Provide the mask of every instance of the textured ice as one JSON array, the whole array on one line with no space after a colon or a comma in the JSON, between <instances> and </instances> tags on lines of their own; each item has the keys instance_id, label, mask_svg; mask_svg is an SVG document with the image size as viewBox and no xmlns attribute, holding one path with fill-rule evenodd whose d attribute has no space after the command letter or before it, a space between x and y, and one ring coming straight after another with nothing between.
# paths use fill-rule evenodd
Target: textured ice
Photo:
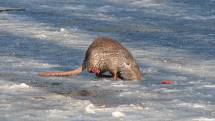
<instances>
[{"instance_id":1,"label":"textured ice","mask_svg":"<svg viewBox=\"0 0 215 121\"><path fill-rule=\"evenodd\" d=\"M112 111L112 116L115 117L119 118L120 117L124 117L126 115L124 113L117 111L113 112Z\"/></svg>"},{"instance_id":2,"label":"textured ice","mask_svg":"<svg viewBox=\"0 0 215 121\"><path fill-rule=\"evenodd\" d=\"M30 88L27 84L23 83L19 84L14 84L1 86L0 88L9 89L19 90L20 89L26 89Z\"/></svg>"},{"instance_id":3,"label":"textured ice","mask_svg":"<svg viewBox=\"0 0 215 121\"><path fill-rule=\"evenodd\" d=\"M89 105L85 107L85 111L88 113L96 114L95 113L95 109L94 111L95 106L93 104L89 104Z\"/></svg>"},{"instance_id":4,"label":"textured ice","mask_svg":"<svg viewBox=\"0 0 215 121\"><path fill-rule=\"evenodd\" d=\"M192 121L215 121L215 119L210 118L200 117L201 118L197 118Z\"/></svg>"},{"instance_id":5,"label":"textured ice","mask_svg":"<svg viewBox=\"0 0 215 121\"><path fill-rule=\"evenodd\" d=\"M44 0L2 0L0 3L0 9L11 8L25 8L26 11L0 12L0 121L69 121L162 121L215 121L215 42L215 28L214 24L215 18L215 0L209 0L199 1L191 0L181 0L179 1L167 0L92 0L88 1L84 0ZM85 72L77 76L65 77L40 77L36 74L43 71L63 71L77 68L82 62L86 49L96 36L111 36L118 40L130 50L140 64L144 79L139 81L114 81L110 79L98 79L92 74ZM175 83L171 85L163 85L159 83L163 80L173 80Z\"/></svg>"}]
</instances>

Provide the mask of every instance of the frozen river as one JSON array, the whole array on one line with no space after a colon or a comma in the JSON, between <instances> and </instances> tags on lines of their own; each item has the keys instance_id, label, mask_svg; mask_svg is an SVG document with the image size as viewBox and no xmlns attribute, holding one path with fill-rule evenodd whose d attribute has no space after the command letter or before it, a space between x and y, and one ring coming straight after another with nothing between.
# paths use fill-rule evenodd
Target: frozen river
<instances>
[{"instance_id":1,"label":"frozen river","mask_svg":"<svg viewBox=\"0 0 215 121\"><path fill-rule=\"evenodd\" d=\"M0 2L0 121L120 121L215 121L215 0L1 0ZM130 50L142 68L143 80L137 81L114 81L110 79L98 79L92 74L85 72L79 75L70 77L40 77L36 74L43 71L63 71L77 68L82 62L86 50L89 45L97 36L109 36L115 38ZM167 85L159 84L163 80L173 80L175 84ZM21 8L26 9L23 11L1 11L8 8Z\"/></svg>"}]
</instances>

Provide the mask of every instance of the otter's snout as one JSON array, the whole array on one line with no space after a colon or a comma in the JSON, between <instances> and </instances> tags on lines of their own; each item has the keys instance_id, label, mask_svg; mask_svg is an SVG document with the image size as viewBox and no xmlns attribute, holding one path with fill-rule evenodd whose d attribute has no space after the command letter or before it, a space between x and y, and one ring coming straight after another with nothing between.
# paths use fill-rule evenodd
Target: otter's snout
<instances>
[{"instance_id":1,"label":"otter's snout","mask_svg":"<svg viewBox=\"0 0 215 121\"><path fill-rule=\"evenodd\" d=\"M134 62L133 64L131 63L126 64L126 63L123 64L123 68L121 70L121 74L124 79L129 80L141 80L142 79L142 75L141 70L138 64Z\"/></svg>"}]
</instances>

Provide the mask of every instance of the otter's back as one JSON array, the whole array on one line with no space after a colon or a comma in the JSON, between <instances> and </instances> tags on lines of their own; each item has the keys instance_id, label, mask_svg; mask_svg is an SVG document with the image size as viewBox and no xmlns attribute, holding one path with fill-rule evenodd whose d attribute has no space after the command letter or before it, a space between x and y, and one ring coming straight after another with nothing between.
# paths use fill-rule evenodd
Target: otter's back
<instances>
[{"instance_id":1,"label":"otter's back","mask_svg":"<svg viewBox=\"0 0 215 121\"><path fill-rule=\"evenodd\" d=\"M90 45L86 53L84 63L87 68L90 66L91 67L97 67L103 70L108 70L112 68L116 68L120 66L122 64L120 63L126 62L130 60L134 60L133 57L129 51L125 48L118 42L115 40L111 38L103 37L99 37Z\"/></svg>"}]
</instances>

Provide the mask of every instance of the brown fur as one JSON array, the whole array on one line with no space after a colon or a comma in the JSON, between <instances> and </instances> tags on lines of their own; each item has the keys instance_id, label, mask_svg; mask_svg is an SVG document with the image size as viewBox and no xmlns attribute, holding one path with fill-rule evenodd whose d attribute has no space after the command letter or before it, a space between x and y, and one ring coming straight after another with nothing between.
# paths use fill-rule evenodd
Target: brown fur
<instances>
[{"instance_id":1,"label":"brown fur","mask_svg":"<svg viewBox=\"0 0 215 121\"><path fill-rule=\"evenodd\" d=\"M41 76L64 76L75 75L80 73L84 70L87 69L88 72L92 73L96 73L96 76L102 77L104 72L110 72L115 80L119 78L127 80L140 80L142 76L141 73L139 65L138 65L130 52L118 42L115 40L111 38L105 37L97 37L94 42L91 44L86 52L85 58L82 65L77 69L69 71L63 72L45 72L38 74Z\"/></svg>"}]
</instances>

